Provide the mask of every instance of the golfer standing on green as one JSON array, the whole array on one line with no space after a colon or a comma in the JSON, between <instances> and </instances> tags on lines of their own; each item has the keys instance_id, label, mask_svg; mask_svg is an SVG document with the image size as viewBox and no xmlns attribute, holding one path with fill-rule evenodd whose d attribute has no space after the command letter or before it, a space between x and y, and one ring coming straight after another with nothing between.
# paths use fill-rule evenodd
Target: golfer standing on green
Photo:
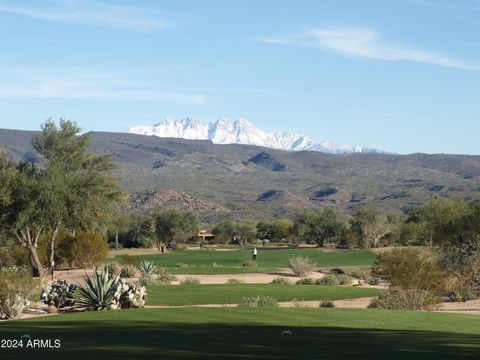
<instances>
[{"instance_id":1,"label":"golfer standing on green","mask_svg":"<svg viewBox=\"0 0 480 360\"><path fill-rule=\"evenodd\" d=\"M254 261L256 261L257 255L257 249L255 246L252 251L252 256L253 254L252 259Z\"/></svg>"}]
</instances>

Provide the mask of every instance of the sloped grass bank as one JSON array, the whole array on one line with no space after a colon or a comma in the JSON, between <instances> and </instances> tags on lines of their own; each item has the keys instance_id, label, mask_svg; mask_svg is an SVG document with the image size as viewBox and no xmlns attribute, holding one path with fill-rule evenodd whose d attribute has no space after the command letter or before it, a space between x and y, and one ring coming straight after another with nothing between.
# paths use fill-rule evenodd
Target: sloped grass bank
<instances>
[{"instance_id":1,"label":"sloped grass bank","mask_svg":"<svg viewBox=\"0 0 480 360\"><path fill-rule=\"evenodd\" d=\"M420 312L403 312L359 309L322 309L300 308L249 309L235 308L184 308L180 309L148 309L81 313L15 321L0 324L0 339L16 339L25 333L36 339L61 339L61 349L0 349L2 359L129 359L346 359L478 359L480 355L480 329L478 316ZM289 329L293 336L281 336L282 331Z\"/></svg>"},{"instance_id":2,"label":"sloped grass bank","mask_svg":"<svg viewBox=\"0 0 480 360\"><path fill-rule=\"evenodd\" d=\"M376 289L333 286L303 285L284 285L262 284L208 284L204 285L166 285L152 286L148 287L148 305L183 305L206 304L225 304L240 303L242 298L260 295L272 297L278 301L309 300L333 300L354 298L371 296L375 296L379 293Z\"/></svg>"}]
</instances>

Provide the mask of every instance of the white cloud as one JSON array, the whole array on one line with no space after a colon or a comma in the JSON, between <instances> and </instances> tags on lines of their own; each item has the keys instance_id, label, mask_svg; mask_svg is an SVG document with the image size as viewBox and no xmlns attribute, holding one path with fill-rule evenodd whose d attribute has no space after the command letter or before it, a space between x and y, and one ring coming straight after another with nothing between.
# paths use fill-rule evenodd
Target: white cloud
<instances>
[{"instance_id":1,"label":"white cloud","mask_svg":"<svg viewBox=\"0 0 480 360\"><path fill-rule=\"evenodd\" d=\"M375 31L365 28L343 27L335 27L331 28L309 29L300 35L281 38L271 38L263 39L264 42L279 44L289 44L322 49L336 52L345 55L373 59L388 61L407 61L460 69L471 70L480 70L480 64L471 64L458 59L437 53L414 48L400 44L390 43L382 40Z\"/></svg>"},{"instance_id":2,"label":"white cloud","mask_svg":"<svg viewBox=\"0 0 480 360\"><path fill-rule=\"evenodd\" d=\"M0 75L1 80L0 85L0 98L17 98L21 97L34 98L90 99L99 100L116 100L151 101L181 103L200 104L205 101L205 95L193 91L180 91L159 87L154 80L148 80L148 73L140 77L137 71L133 75L126 71L115 71L99 69L83 68L46 69L34 68L0 66Z\"/></svg>"},{"instance_id":3,"label":"white cloud","mask_svg":"<svg viewBox=\"0 0 480 360\"><path fill-rule=\"evenodd\" d=\"M18 2L0 5L0 13L18 15L47 21L116 27L139 31L149 31L170 26L180 17L180 15L168 14L161 12L157 9L149 8L119 5L100 1L84 1L64 0L62 1L39 1L30 6L25 5L21 6Z\"/></svg>"}]
</instances>

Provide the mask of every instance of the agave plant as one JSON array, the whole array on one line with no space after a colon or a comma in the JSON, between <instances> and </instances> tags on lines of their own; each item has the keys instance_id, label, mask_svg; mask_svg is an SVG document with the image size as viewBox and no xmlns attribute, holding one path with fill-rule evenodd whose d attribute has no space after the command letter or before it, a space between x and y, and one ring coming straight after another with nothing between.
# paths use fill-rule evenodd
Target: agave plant
<instances>
[{"instance_id":1,"label":"agave plant","mask_svg":"<svg viewBox=\"0 0 480 360\"><path fill-rule=\"evenodd\" d=\"M142 261L138 266L138 268L141 274L145 276L151 275L155 273L157 270L157 268L152 261Z\"/></svg>"},{"instance_id":2,"label":"agave plant","mask_svg":"<svg viewBox=\"0 0 480 360\"><path fill-rule=\"evenodd\" d=\"M110 276L109 272L105 268L99 273L95 267L91 278L85 274L84 279L84 286L79 286L75 292L74 297L76 306L89 310L106 310L111 309L115 299L115 293L117 288L117 284L119 280L119 276Z\"/></svg>"}]
</instances>

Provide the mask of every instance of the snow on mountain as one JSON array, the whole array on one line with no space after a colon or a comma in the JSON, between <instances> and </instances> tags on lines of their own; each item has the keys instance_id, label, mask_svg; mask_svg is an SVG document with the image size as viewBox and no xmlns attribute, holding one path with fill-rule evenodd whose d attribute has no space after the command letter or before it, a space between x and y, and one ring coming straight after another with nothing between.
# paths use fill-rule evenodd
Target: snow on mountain
<instances>
[{"instance_id":1,"label":"snow on mountain","mask_svg":"<svg viewBox=\"0 0 480 360\"><path fill-rule=\"evenodd\" d=\"M127 131L131 133L152 136L179 138L197 140L210 140L216 144L242 144L255 145L270 148L291 151L297 151L308 150L334 154L353 153L363 153L382 152L380 151L361 147L335 143L330 141L316 141L304 136L294 133L280 131L268 132L258 129L244 118L240 118L235 121L225 118L221 118L212 123L206 124L198 120L190 118L177 119L167 118L163 121L153 126L147 125L141 125L132 127Z\"/></svg>"}]
</instances>

